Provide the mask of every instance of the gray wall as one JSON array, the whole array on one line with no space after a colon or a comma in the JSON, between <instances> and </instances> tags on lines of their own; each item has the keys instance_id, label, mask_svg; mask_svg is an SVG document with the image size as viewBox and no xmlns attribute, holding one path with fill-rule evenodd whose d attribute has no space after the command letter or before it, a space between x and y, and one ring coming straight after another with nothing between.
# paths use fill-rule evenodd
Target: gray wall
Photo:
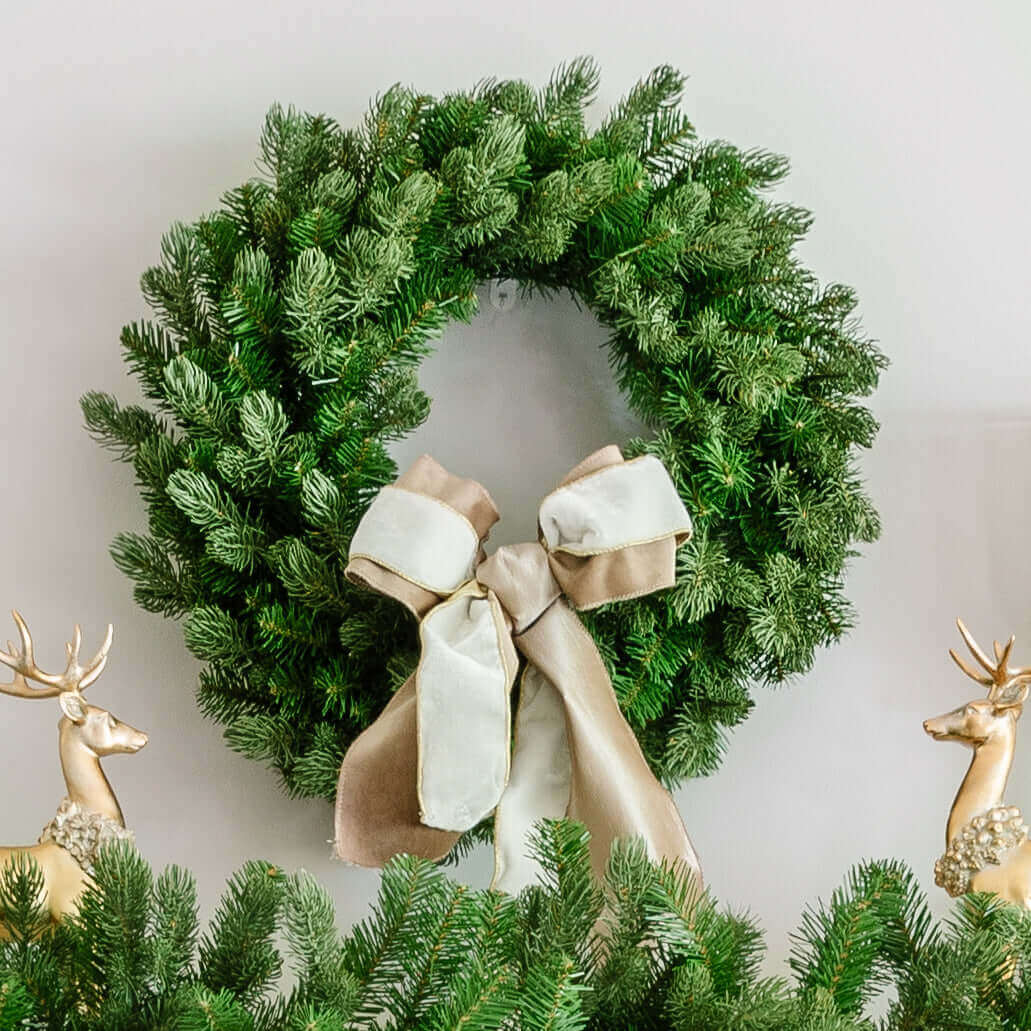
<instances>
[{"instance_id":1,"label":"gray wall","mask_svg":"<svg viewBox=\"0 0 1031 1031\"><path fill-rule=\"evenodd\" d=\"M788 153L796 170L781 193L818 214L803 256L823 276L857 286L866 328L894 358L874 405L885 427L865 467L884 520L884 537L856 563L849 582L862 621L846 643L820 656L812 673L788 688L765 692L718 775L685 786L678 798L714 890L758 915L771 934L771 969L779 971L802 904L832 890L850 862L890 854L909 860L929 887L945 819L966 756L923 737L919 720L964 700L968 686L945 658L960 613L982 637L1018 633L1017 661L1031 661L1030 551L1027 545L1030 350L1027 346L1029 208L1026 202L1029 8L1023 3L701 3L648 0L633 4L633 20L593 3L414 2L305 8L284 2L6 3L0 16L0 65L4 70L0 261L4 403L0 408L6 492L0 515L4 552L0 610L16 605L29 617L43 662L58 663L60 645L77 619L94 643L109 619L117 630L112 662L94 698L153 735L145 752L107 767L148 858L193 866L207 907L240 861L257 854L317 873L334 891L343 925L364 914L378 877L331 862L329 808L285 799L271 774L229 752L192 705L196 669L174 624L138 611L106 551L117 529L142 527L142 509L126 468L114 464L81 433L76 398L89 387L134 397L116 346L120 325L146 313L136 285L168 223L212 209L221 191L252 174L258 125L271 100L327 111L347 126L361 117L370 96L398 79L437 93L492 75L543 81L555 63L590 52L604 68L599 112L655 64L668 60L690 73L688 104L702 133ZM454 328L424 370L435 413L404 453L428 450L456 470L482 478L503 506L502 541L531 536L536 500L589 449L627 434L629 420L598 350L602 331L567 302L485 311L472 328ZM55 739L56 705L0 699L0 841L32 841L62 795ZM1030 741L1013 779L1011 800L1031 806ZM462 875L484 884L489 857L470 860Z\"/></svg>"}]
</instances>

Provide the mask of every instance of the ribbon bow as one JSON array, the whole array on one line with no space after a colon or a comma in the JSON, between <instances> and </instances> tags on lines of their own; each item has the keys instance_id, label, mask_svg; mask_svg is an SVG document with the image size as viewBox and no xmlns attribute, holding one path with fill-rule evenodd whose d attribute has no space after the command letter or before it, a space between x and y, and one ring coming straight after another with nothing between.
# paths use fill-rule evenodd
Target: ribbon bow
<instances>
[{"instance_id":1,"label":"ribbon bow","mask_svg":"<svg viewBox=\"0 0 1031 1031\"><path fill-rule=\"evenodd\" d=\"M671 795L656 781L620 709L600 653L574 611L643 595L674 584L675 550L692 533L689 517L662 463L650 455L625 462L618 448L610 445L585 459L540 506L539 541L502 547L487 558L482 545L499 514L488 492L476 481L455 477L426 455L374 499L353 536L346 577L402 602L419 619L422 652L418 668L345 754L338 780L335 847L340 859L364 866L381 866L395 853L405 852L436 860L446 856L462 832L495 813L495 888L514 893L537 878L537 867L526 853L528 836L537 820L568 817L582 821L591 833L592 866L601 874L615 838L642 836L653 858L681 863L701 880L697 858ZM510 695L519 670L519 653L525 657L512 745Z\"/></svg>"}]
</instances>

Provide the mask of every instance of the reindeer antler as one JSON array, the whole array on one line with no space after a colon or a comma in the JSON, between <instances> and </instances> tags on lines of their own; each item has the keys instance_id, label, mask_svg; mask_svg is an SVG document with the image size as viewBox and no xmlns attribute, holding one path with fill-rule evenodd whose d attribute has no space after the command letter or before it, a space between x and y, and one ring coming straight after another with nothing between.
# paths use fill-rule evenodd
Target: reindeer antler
<instances>
[{"instance_id":1,"label":"reindeer antler","mask_svg":"<svg viewBox=\"0 0 1031 1031\"><path fill-rule=\"evenodd\" d=\"M1031 678L1031 667L1009 668L1008 661L1015 639L1012 635L1004 646L993 640L993 648L996 660L994 664L973 638L961 619L957 619L957 626L972 655L983 669L983 673L969 665L953 649L949 649L950 656L967 675L982 685L988 687L988 699L994 702L1007 703L1021 702L1026 698L1031 685L1023 683ZM1021 684L1025 684L1021 691L1012 690Z\"/></svg>"},{"instance_id":2,"label":"reindeer antler","mask_svg":"<svg viewBox=\"0 0 1031 1031\"><path fill-rule=\"evenodd\" d=\"M109 624L104 641L95 656L83 666L79 662L79 652L82 640L81 628L76 625L72 642L66 645L68 662L62 674L50 674L39 669L35 662L32 639L26 624L18 611L12 613L20 635L20 650L8 641L8 651L0 650L0 663L12 669L16 675L12 684L0 684L0 692L26 698L47 698L71 691L81 693L100 676L106 664L113 637L113 627ZM46 686L42 688L34 688L27 684L29 680Z\"/></svg>"}]
</instances>

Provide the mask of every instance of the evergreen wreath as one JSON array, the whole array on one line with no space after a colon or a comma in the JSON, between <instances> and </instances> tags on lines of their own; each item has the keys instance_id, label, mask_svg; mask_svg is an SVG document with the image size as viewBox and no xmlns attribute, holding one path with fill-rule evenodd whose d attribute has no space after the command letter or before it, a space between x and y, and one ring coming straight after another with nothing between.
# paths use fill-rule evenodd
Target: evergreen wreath
<instances>
[{"instance_id":1,"label":"evergreen wreath","mask_svg":"<svg viewBox=\"0 0 1031 1031\"><path fill-rule=\"evenodd\" d=\"M751 680L776 683L810 667L816 649L838 639L851 623L842 574L856 542L876 539L879 523L856 469L857 450L870 446L878 426L860 400L874 390L886 359L856 326L854 292L840 285L822 287L793 252L812 221L808 212L764 195L788 170L783 157L699 139L680 105L683 77L663 66L636 85L593 131L584 122L599 76L590 59L560 67L540 93L522 81L491 81L436 99L396 85L378 98L357 130L343 130L330 118L273 106L261 134L262 175L226 193L219 211L169 231L141 286L157 320L128 325L120 337L126 361L156 412L92 392L81 401L89 432L133 465L149 514L149 534L121 533L111 549L144 609L185 619L185 642L206 665L198 688L202 710L225 725L229 745L277 768L293 794L331 798L343 751L411 672L417 656L415 624L398 605L347 584L342 575L351 534L375 493L397 475L389 446L424 421L430 402L417 383L418 364L448 322L475 314L478 284L504 277L543 293L570 291L610 330L611 361L628 403L654 435L622 445L627 455L654 454L664 462L695 520L695 538L681 550L675 588L586 614L625 713L657 775L668 784L716 769L727 729L749 714Z\"/></svg>"}]
</instances>

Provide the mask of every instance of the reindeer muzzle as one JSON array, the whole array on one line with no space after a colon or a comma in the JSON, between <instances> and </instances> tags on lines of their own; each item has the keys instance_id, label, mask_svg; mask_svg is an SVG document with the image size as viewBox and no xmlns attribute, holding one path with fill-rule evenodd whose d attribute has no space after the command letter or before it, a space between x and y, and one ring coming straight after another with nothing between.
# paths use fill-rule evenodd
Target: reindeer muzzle
<instances>
[{"instance_id":1,"label":"reindeer muzzle","mask_svg":"<svg viewBox=\"0 0 1031 1031\"><path fill-rule=\"evenodd\" d=\"M145 732L139 731L135 731L127 743L126 748L126 752L130 754L134 754L140 750L148 743L149 737Z\"/></svg>"},{"instance_id":2,"label":"reindeer muzzle","mask_svg":"<svg viewBox=\"0 0 1031 1031\"><path fill-rule=\"evenodd\" d=\"M952 723L951 717L955 714L948 713L940 716L928 719L923 722L923 727L926 733L936 741L959 740L957 729Z\"/></svg>"}]
</instances>

